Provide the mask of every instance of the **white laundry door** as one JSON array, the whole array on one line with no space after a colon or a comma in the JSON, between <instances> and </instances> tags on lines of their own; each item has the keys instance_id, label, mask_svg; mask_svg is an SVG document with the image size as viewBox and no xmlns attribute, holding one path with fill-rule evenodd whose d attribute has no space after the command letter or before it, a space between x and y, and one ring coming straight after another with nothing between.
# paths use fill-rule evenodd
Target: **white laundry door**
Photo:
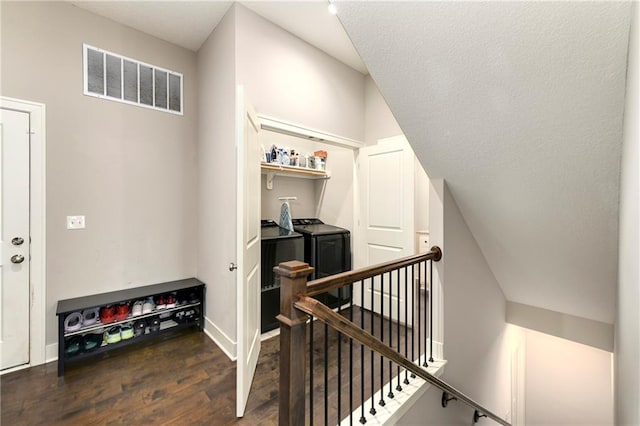
<instances>
[{"instance_id":1,"label":"white laundry door","mask_svg":"<svg viewBox=\"0 0 640 426\"><path fill-rule=\"evenodd\" d=\"M244 97L243 87L237 87L237 148L238 170L237 181L238 225L237 256L238 260L237 279L237 396L236 412L238 417L243 417L257 363L260 350L260 307L260 266L261 252L260 229L261 204L260 177L260 158L261 152L258 138L260 126L256 113Z\"/></svg>"},{"instance_id":2,"label":"white laundry door","mask_svg":"<svg viewBox=\"0 0 640 426\"><path fill-rule=\"evenodd\" d=\"M360 261L363 267L390 261L414 254L414 154L404 135L378 141L377 145L360 148L358 156L359 168L358 172L360 207L359 221L361 230ZM405 274L401 271L399 287L397 273L385 274L383 279L365 280L363 307L369 309L373 308L377 312L383 311L384 316L405 323L405 304L411 306L411 274L409 270L406 278L407 284L405 291ZM407 317L407 322L411 323L411 319Z\"/></svg>"},{"instance_id":3,"label":"white laundry door","mask_svg":"<svg viewBox=\"0 0 640 426\"><path fill-rule=\"evenodd\" d=\"M1 178L0 211L0 269L1 309L0 322L1 370L29 363L29 326L30 310L29 295L30 291L29 276L30 269L29 196L29 174L30 118L28 113L15 111L2 108L0 112L0 174Z\"/></svg>"}]
</instances>

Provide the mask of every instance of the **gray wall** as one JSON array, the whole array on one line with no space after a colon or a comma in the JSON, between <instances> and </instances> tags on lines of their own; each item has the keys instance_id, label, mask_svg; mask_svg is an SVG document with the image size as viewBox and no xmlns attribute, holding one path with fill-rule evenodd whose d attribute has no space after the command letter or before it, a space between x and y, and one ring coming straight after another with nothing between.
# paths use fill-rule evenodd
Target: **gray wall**
<instances>
[{"instance_id":1,"label":"gray wall","mask_svg":"<svg viewBox=\"0 0 640 426\"><path fill-rule=\"evenodd\" d=\"M622 169L620 201L619 264L618 277L618 306L616 322L615 356L615 367L616 425L640 425L640 314L640 274L638 260L640 256L640 211L639 200L640 184L639 169L640 163L638 121L639 109L639 54L640 44L638 27L640 20L638 2L633 3L633 13L629 49L624 127L624 137L622 153Z\"/></svg>"},{"instance_id":2,"label":"gray wall","mask_svg":"<svg viewBox=\"0 0 640 426\"><path fill-rule=\"evenodd\" d=\"M61 2L2 2L1 50L2 54L2 95L46 104L47 141L46 166L47 191L46 342L51 345L57 341L56 304L57 300L193 276L196 270L195 222L196 190L196 66L194 53ZM184 74L184 116L83 96L82 47L83 42ZM86 230L66 231L66 215L86 215Z\"/></svg>"},{"instance_id":3,"label":"gray wall","mask_svg":"<svg viewBox=\"0 0 640 426\"><path fill-rule=\"evenodd\" d=\"M198 267L197 276L207 284L206 329L225 350L233 356L233 344L235 340L236 304L235 274L228 271L229 262L235 261L236 219L236 163L235 140L236 79L235 74L235 9L231 8L199 50L197 57L198 79L198 195L197 200L198 234L197 238L198 252Z\"/></svg>"}]
</instances>

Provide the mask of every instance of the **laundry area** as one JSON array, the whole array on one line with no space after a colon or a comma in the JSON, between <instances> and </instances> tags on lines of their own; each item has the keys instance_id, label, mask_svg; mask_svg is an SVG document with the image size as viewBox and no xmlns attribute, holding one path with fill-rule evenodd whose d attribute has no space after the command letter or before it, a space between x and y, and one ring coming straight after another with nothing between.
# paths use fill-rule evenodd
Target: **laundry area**
<instances>
[{"instance_id":1,"label":"laundry area","mask_svg":"<svg viewBox=\"0 0 640 426\"><path fill-rule=\"evenodd\" d=\"M379 144L368 146L350 140L319 141L309 136L285 134L275 131L262 131L260 135L261 157L261 332L265 333L280 327L275 317L279 314L280 281L273 268L282 262L292 260L304 261L315 268L309 280L317 279L367 265L383 262L429 249L428 224L428 178L403 136L381 140ZM350 302L352 294L339 294L337 290L321 296L324 304L335 309ZM393 234L393 245L382 241L390 239L385 234Z\"/></svg>"},{"instance_id":2,"label":"laundry area","mask_svg":"<svg viewBox=\"0 0 640 426\"><path fill-rule=\"evenodd\" d=\"M352 269L352 231L354 227L354 178L356 151L351 148L338 146L271 131L263 131L260 136L262 177L261 186L261 331L265 333L278 327L279 323L275 318L279 311L280 284L279 278L273 271L273 267L284 261L293 260L304 261L315 268L309 279L320 278ZM322 302L333 308L349 302L351 296L339 294L335 291L322 296Z\"/></svg>"}]
</instances>

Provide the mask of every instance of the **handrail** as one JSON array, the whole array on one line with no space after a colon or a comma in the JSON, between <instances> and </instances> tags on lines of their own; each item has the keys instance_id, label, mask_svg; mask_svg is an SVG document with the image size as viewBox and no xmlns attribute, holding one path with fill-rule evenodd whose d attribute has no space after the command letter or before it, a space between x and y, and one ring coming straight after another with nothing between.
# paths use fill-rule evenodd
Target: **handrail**
<instances>
[{"instance_id":1,"label":"handrail","mask_svg":"<svg viewBox=\"0 0 640 426\"><path fill-rule=\"evenodd\" d=\"M432 375L412 362L404 356L382 342L374 336L359 327L344 317L334 312L330 309L320 302L308 296L303 296L294 302L295 307L300 310L319 319L336 330L366 346L372 350L375 351L450 395L465 403L478 412L484 414L489 418L504 426L511 426L511 424L487 409L472 399L440 379Z\"/></svg>"},{"instance_id":2,"label":"handrail","mask_svg":"<svg viewBox=\"0 0 640 426\"><path fill-rule=\"evenodd\" d=\"M340 288L353 283L363 280L394 270L424 261L428 260L439 261L442 257L442 252L439 247L435 246L428 252L414 255L380 264L373 267L368 267L336 274L307 282L306 294L309 296L314 296L325 293L331 290Z\"/></svg>"}]
</instances>

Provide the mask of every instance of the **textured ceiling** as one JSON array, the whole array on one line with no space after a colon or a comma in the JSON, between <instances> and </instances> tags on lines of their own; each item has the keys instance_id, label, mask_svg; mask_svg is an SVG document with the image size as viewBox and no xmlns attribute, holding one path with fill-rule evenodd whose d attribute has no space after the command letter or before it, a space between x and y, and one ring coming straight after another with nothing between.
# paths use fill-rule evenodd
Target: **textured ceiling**
<instances>
[{"instance_id":1,"label":"textured ceiling","mask_svg":"<svg viewBox=\"0 0 640 426\"><path fill-rule=\"evenodd\" d=\"M190 1L186 0L116 1L72 1L70 3L92 12L190 50L197 51L223 17L233 2L229 1L211 0ZM241 3L265 18L347 65L366 75L367 70L336 17L328 12L326 0L315 0L311 1L250 1Z\"/></svg>"},{"instance_id":2,"label":"textured ceiling","mask_svg":"<svg viewBox=\"0 0 640 426\"><path fill-rule=\"evenodd\" d=\"M614 321L617 272L617 222L621 141L630 3L559 2L339 2L339 17L430 177L445 179L508 300L609 323Z\"/></svg>"}]
</instances>

